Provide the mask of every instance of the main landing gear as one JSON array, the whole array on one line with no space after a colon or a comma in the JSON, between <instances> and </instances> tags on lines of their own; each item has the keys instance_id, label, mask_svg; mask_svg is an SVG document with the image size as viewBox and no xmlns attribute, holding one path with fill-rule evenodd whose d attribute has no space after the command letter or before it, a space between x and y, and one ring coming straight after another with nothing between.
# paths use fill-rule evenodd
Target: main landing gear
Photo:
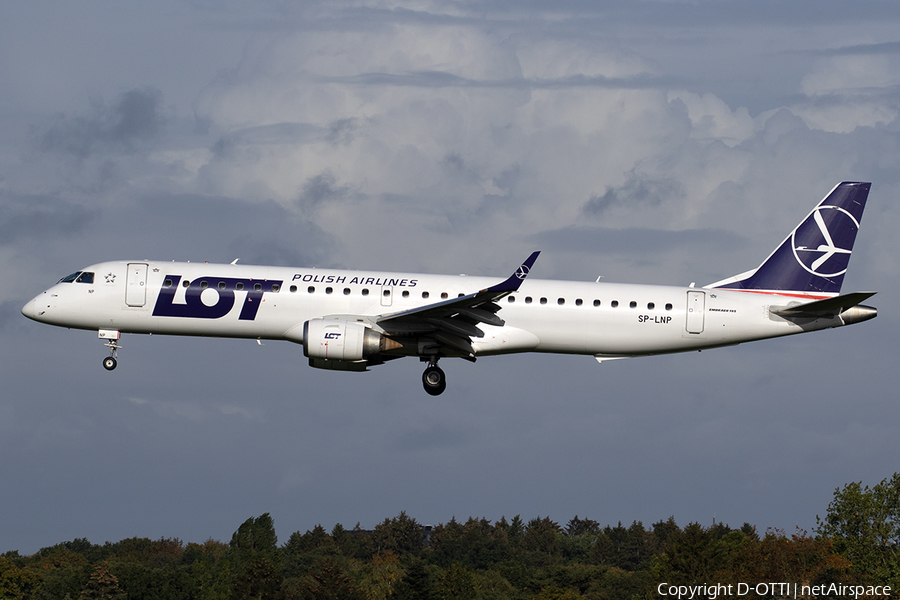
<instances>
[{"instance_id":1,"label":"main landing gear","mask_svg":"<svg viewBox=\"0 0 900 600\"><path fill-rule=\"evenodd\" d=\"M437 358L433 358L424 372L422 378L425 391L432 396L437 396L444 392L446 388L446 377L444 371L437 366Z\"/></svg>"}]
</instances>

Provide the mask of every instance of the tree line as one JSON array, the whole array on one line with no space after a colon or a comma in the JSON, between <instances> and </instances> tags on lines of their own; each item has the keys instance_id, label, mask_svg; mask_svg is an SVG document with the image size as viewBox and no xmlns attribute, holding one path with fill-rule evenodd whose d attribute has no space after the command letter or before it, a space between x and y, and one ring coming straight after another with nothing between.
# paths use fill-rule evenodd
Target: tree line
<instances>
[{"instance_id":1,"label":"tree line","mask_svg":"<svg viewBox=\"0 0 900 600\"><path fill-rule=\"evenodd\" d=\"M646 527L640 522L602 526L595 520L575 516L563 525L547 517L455 520L427 528L404 512L368 530L335 525L330 532L320 525L303 533L295 532L280 546L270 514L249 518L238 527L228 544L214 540L186 544L178 539L132 538L100 545L81 538L47 547L28 557L11 550L0 556L0 598L99 598L188 600L264 599L421 600L463 599L467 600L536 599L546 600L660 598L659 586L785 582L811 586L835 583L900 587L900 473L870 488L854 482L836 490L825 517L817 520L816 532L768 530L763 534L747 523L735 529L721 523L707 526L692 522L681 528L672 517ZM759 597L751 589L746 598Z\"/></svg>"}]
</instances>

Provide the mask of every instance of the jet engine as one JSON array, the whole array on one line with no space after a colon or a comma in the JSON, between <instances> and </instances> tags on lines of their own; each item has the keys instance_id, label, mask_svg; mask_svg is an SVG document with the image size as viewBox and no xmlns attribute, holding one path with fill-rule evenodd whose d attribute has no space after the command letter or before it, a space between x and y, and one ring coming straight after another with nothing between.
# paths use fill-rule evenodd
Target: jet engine
<instances>
[{"instance_id":1,"label":"jet engine","mask_svg":"<svg viewBox=\"0 0 900 600\"><path fill-rule=\"evenodd\" d=\"M399 343L386 337L361 323L338 319L317 318L306 322L303 329L303 341L304 355L310 359L310 366L327 369L358 371L366 370L367 360L384 351L402 347Z\"/></svg>"}]
</instances>

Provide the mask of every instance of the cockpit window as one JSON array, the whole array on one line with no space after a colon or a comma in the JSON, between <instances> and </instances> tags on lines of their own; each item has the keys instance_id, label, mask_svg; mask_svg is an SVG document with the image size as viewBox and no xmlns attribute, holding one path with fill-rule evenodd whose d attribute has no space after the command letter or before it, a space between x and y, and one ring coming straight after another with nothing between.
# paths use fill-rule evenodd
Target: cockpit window
<instances>
[{"instance_id":1,"label":"cockpit window","mask_svg":"<svg viewBox=\"0 0 900 600\"><path fill-rule=\"evenodd\" d=\"M82 272L80 276L77 278L76 282L81 283L93 284L94 280L94 272Z\"/></svg>"},{"instance_id":2,"label":"cockpit window","mask_svg":"<svg viewBox=\"0 0 900 600\"><path fill-rule=\"evenodd\" d=\"M82 272L77 272L60 279L58 283L70 283L75 281L81 273Z\"/></svg>"}]
</instances>

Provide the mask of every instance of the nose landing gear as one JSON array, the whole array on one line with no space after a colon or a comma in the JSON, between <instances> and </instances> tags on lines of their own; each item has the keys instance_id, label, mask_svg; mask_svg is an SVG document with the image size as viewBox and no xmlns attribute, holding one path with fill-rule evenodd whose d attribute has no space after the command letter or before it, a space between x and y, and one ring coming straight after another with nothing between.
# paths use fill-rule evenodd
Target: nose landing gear
<instances>
[{"instance_id":1,"label":"nose landing gear","mask_svg":"<svg viewBox=\"0 0 900 600\"><path fill-rule=\"evenodd\" d=\"M439 395L445 391L446 387L446 377L444 371L437 366L437 358L431 360L429 365L425 370L422 377L424 389L429 394L433 396Z\"/></svg>"},{"instance_id":2,"label":"nose landing gear","mask_svg":"<svg viewBox=\"0 0 900 600\"><path fill-rule=\"evenodd\" d=\"M111 371L115 369L117 365L117 350L121 348L118 342L120 335L119 331L101 330L99 332L99 338L107 340L104 345L110 349L110 356L103 359L103 366L106 370Z\"/></svg>"}]
</instances>

